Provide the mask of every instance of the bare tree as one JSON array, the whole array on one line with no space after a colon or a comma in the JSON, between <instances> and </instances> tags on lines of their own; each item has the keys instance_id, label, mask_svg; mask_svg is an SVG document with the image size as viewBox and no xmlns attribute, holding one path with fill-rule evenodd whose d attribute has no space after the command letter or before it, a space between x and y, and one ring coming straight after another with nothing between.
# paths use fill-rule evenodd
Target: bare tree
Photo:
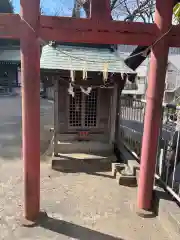
<instances>
[{"instance_id":1,"label":"bare tree","mask_svg":"<svg viewBox=\"0 0 180 240\"><path fill-rule=\"evenodd\" d=\"M111 4L112 18L115 20L134 21L153 22L155 0L110 0ZM74 0L74 3L72 7L68 9L69 11L69 15L71 15L71 12L73 17L81 17L81 9L83 9L87 18L90 14L91 2L91 0ZM48 14L53 16L64 15L65 1L59 1L53 8L49 8L49 5L48 8ZM41 10L42 14L47 14L47 10L45 7L45 1L41 0Z\"/></svg>"},{"instance_id":2,"label":"bare tree","mask_svg":"<svg viewBox=\"0 0 180 240\"><path fill-rule=\"evenodd\" d=\"M153 22L153 18L155 2L154 0L111 0L111 7L112 15L113 19L117 20L132 21L142 21L146 23L147 22ZM83 7L86 13L86 16L89 16L90 10L90 4L91 0L75 0L74 8L73 13L74 11L74 15L77 9L79 15L80 8Z\"/></svg>"},{"instance_id":3,"label":"bare tree","mask_svg":"<svg viewBox=\"0 0 180 240\"><path fill-rule=\"evenodd\" d=\"M63 16L64 14L64 3L60 1L55 4L55 1L53 5L52 3L52 7L51 4L47 6L46 3L46 1L45 0L41 0L40 3L40 10L42 15L58 16L61 16L59 15ZM73 8L68 10L70 11L69 12L71 13Z\"/></svg>"},{"instance_id":4,"label":"bare tree","mask_svg":"<svg viewBox=\"0 0 180 240\"><path fill-rule=\"evenodd\" d=\"M142 21L146 23L149 22L153 22L153 18L155 6L155 1L153 0L113 0L112 3L112 14L113 18L117 20L118 19L126 21Z\"/></svg>"},{"instance_id":5,"label":"bare tree","mask_svg":"<svg viewBox=\"0 0 180 240\"><path fill-rule=\"evenodd\" d=\"M80 11L83 6L83 4L82 0L75 0L74 2L74 6L72 14L73 18L74 17L80 18L80 14L81 16Z\"/></svg>"}]
</instances>

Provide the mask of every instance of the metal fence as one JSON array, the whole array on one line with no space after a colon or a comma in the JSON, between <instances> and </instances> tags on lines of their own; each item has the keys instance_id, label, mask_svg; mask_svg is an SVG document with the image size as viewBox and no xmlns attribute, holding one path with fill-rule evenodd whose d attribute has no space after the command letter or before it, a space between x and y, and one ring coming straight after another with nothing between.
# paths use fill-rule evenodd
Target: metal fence
<instances>
[{"instance_id":1,"label":"metal fence","mask_svg":"<svg viewBox=\"0 0 180 240\"><path fill-rule=\"evenodd\" d=\"M121 98L120 101L120 113L119 124L120 128L119 130L120 134L120 138L119 138L125 145L128 148L138 157L140 156L141 150L142 137L145 107L146 106L145 102L140 101L140 100L129 98Z\"/></svg>"},{"instance_id":2,"label":"metal fence","mask_svg":"<svg viewBox=\"0 0 180 240\"><path fill-rule=\"evenodd\" d=\"M180 109L172 105L167 105L162 107L162 126L160 130L159 139L156 167L156 172L155 177L159 179L163 184L167 191L180 203L180 127L178 132L177 127L178 113L180 117ZM120 98L120 106L119 131L120 135L119 138L122 143L137 157L137 160L140 160L142 140L144 123L144 117L146 105L145 101L129 98ZM180 119L179 122L180 125Z\"/></svg>"}]
</instances>

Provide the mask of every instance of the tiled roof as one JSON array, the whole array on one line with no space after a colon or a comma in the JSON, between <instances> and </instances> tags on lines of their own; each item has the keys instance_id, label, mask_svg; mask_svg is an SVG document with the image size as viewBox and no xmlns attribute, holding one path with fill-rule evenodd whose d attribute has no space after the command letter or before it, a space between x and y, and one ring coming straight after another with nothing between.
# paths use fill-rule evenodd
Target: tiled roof
<instances>
[{"instance_id":1,"label":"tiled roof","mask_svg":"<svg viewBox=\"0 0 180 240\"><path fill-rule=\"evenodd\" d=\"M86 54L90 51L91 53L91 59L96 60L94 59L102 58L106 55L105 60L108 57L115 59L118 57L107 48L94 48L75 46L66 46L65 44L64 48L71 52L70 49L75 48L77 52L78 47L79 48L81 49L81 53L79 53L83 59L86 57L84 53L85 48L90 50L86 50ZM18 47L9 47L4 48L0 47L0 62L12 63L13 62L20 62L20 48ZM137 46L125 45L119 45L118 48L118 54L120 58L118 58L121 63L118 67L120 69L121 67L121 72L124 65L124 63L122 67L122 60L120 59L124 59L129 56L136 47ZM180 69L180 48L170 48L169 53L169 61L178 69ZM45 58L49 57L50 51L51 46L44 46L41 61L41 68L48 67L49 67L50 62L52 66L52 61L48 62L44 62ZM147 72L146 67L148 64L148 59L146 59L137 70L138 75L142 76L142 75L146 76ZM55 59L53 59L53 63L55 63L55 67L58 67L58 70L60 65L56 65L60 63L58 62L57 64L57 55ZM80 68L81 66L81 71L84 67L83 62L79 60L78 64ZM113 68L117 70L117 66L118 62L115 62ZM60 54L57 49L55 56L56 55ZM68 60L68 67L70 64L70 60ZM65 57L63 53L62 59L66 58ZM102 70L102 65L104 64L101 64L101 72ZM130 69L125 65L126 69ZM87 63L89 64L87 65L93 65L91 64ZM54 55L54 50L53 53ZM67 62L67 57L66 60ZM109 70L110 72L110 67Z\"/></svg>"},{"instance_id":2,"label":"tiled roof","mask_svg":"<svg viewBox=\"0 0 180 240\"><path fill-rule=\"evenodd\" d=\"M9 62L20 62L20 50L18 48L14 49L6 49L0 48L0 61Z\"/></svg>"},{"instance_id":3,"label":"tiled roof","mask_svg":"<svg viewBox=\"0 0 180 240\"><path fill-rule=\"evenodd\" d=\"M108 72L134 73L131 69L127 67L123 60L115 53L111 51L107 48L92 48L76 46L57 45L55 48L51 46L47 45L43 47L41 57L41 69L72 70L82 71L84 68L88 71L103 71L105 63L110 62L108 65Z\"/></svg>"}]
</instances>

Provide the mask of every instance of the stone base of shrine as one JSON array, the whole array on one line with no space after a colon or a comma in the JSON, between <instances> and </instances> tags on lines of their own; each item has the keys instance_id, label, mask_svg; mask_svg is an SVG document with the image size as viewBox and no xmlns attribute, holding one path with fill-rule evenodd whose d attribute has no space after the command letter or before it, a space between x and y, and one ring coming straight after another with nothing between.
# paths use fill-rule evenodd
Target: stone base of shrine
<instances>
[{"instance_id":1,"label":"stone base of shrine","mask_svg":"<svg viewBox=\"0 0 180 240\"><path fill-rule=\"evenodd\" d=\"M52 161L52 169L59 171L66 172L73 172L71 173L78 172L84 172L88 173L93 172L106 172L111 171L111 164L116 161L116 157L113 155L109 155L109 156L101 154L95 155L96 154L78 153L71 153L67 154L59 153L59 156L53 156Z\"/></svg>"}]
</instances>

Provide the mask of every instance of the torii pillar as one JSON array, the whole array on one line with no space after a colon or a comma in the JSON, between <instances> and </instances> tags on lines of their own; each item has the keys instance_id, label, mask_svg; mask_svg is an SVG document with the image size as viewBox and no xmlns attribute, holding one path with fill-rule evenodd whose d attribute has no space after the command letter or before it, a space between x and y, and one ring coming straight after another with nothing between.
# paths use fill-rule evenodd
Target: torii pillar
<instances>
[{"instance_id":1,"label":"torii pillar","mask_svg":"<svg viewBox=\"0 0 180 240\"><path fill-rule=\"evenodd\" d=\"M168 46L168 34L165 36L153 47L151 55L150 68L147 93L146 99L147 99L143 138L141 159L140 174L138 194L138 206L140 209L149 210L151 209L152 197L155 169L159 130L161 121L162 103L164 90L167 65L169 47ZM155 23L160 31L161 35L169 31L172 23L172 16L173 10L174 0L160 1L162 0L156 0Z\"/></svg>"},{"instance_id":2,"label":"torii pillar","mask_svg":"<svg viewBox=\"0 0 180 240\"><path fill-rule=\"evenodd\" d=\"M23 145L24 176L25 198L25 218L32 221L37 219L39 213L40 205L40 45L38 41L39 15L40 17L40 0L21 0L21 16L22 20L21 37L21 58L22 80L22 107Z\"/></svg>"}]
</instances>

